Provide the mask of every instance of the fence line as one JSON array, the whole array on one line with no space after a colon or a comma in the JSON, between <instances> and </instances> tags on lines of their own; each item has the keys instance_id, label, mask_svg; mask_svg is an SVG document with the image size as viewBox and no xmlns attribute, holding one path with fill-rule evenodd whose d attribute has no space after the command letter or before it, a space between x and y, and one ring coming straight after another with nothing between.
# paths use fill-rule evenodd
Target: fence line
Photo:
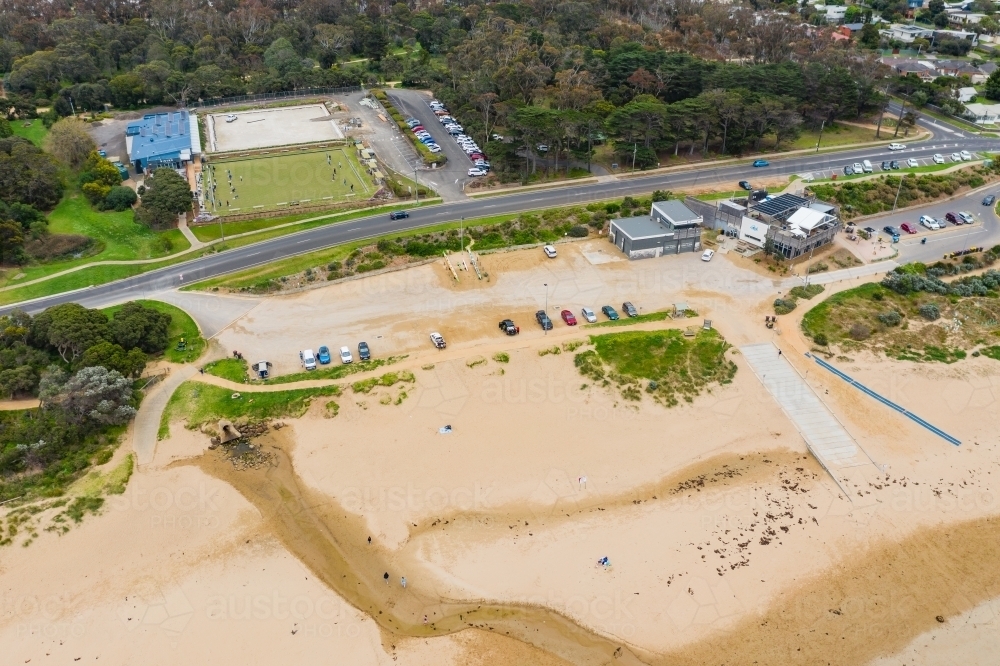
<instances>
[{"instance_id":1,"label":"fence line","mask_svg":"<svg viewBox=\"0 0 1000 666\"><path fill-rule=\"evenodd\" d=\"M242 103L283 99L291 99L316 95L341 94L348 94L364 90L363 86L349 86L345 87L313 88L267 93L261 93L196 101L187 103L187 108L204 108Z\"/></svg>"}]
</instances>

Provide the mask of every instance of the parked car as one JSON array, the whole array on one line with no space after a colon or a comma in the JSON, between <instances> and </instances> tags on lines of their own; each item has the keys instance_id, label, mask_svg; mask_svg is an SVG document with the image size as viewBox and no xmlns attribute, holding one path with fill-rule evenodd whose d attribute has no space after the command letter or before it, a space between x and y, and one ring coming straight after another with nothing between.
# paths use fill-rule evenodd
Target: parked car
<instances>
[{"instance_id":1,"label":"parked car","mask_svg":"<svg viewBox=\"0 0 1000 666\"><path fill-rule=\"evenodd\" d=\"M300 351L300 359L304 368L308 371L315 370L317 366L315 356L311 349L309 349Z\"/></svg>"},{"instance_id":2,"label":"parked car","mask_svg":"<svg viewBox=\"0 0 1000 666\"><path fill-rule=\"evenodd\" d=\"M545 144L537 144L536 148L538 152L542 152L543 153L548 151L549 150L549 146Z\"/></svg>"},{"instance_id":3,"label":"parked car","mask_svg":"<svg viewBox=\"0 0 1000 666\"><path fill-rule=\"evenodd\" d=\"M883 227L883 231L890 236L895 237L893 238L898 238L900 234L898 229L895 227L890 225L886 225L888 226Z\"/></svg>"},{"instance_id":4,"label":"parked car","mask_svg":"<svg viewBox=\"0 0 1000 666\"><path fill-rule=\"evenodd\" d=\"M505 139L502 135L494 133L491 137L494 141L502 141Z\"/></svg>"},{"instance_id":5,"label":"parked car","mask_svg":"<svg viewBox=\"0 0 1000 666\"><path fill-rule=\"evenodd\" d=\"M329 364L331 361L330 349L326 346L320 346L317 353L317 357L320 364Z\"/></svg>"},{"instance_id":6,"label":"parked car","mask_svg":"<svg viewBox=\"0 0 1000 666\"><path fill-rule=\"evenodd\" d=\"M701 257L701 261L707 262L711 261L714 256L715 251L710 249L706 249L703 253Z\"/></svg>"},{"instance_id":7,"label":"parked car","mask_svg":"<svg viewBox=\"0 0 1000 666\"><path fill-rule=\"evenodd\" d=\"M619 320L619 315L610 305L606 305L601 308L602 313L607 316L609 320Z\"/></svg>"},{"instance_id":8,"label":"parked car","mask_svg":"<svg viewBox=\"0 0 1000 666\"><path fill-rule=\"evenodd\" d=\"M960 225L965 223L959 219L956 214L952 212L947 212L944 218L949 222L956 225Z\"/></svg>"},{"instance_id":9,"label":"parked car","mask_svg":"<svg viewBox=\"0 0 1000 666\"><path fill-rule=\"evenodd\" d=\"M469 177L475 177L486 176L488 172L478 167L474 167L469 169L467 173Z\"/></svg>"},{"instance_id":10,"label":"parked car","mask_svg":"<svg viewBox=\"0 0 1000 666\"><path fill-rule=\"evenodd\" d=\"M430 338L435 347L439 349L442 349L446 348L446 343L442 335L438 332L434 332L430 334Z\"/></svg>"},{"instance_id":11,"label":"parked car","mask_svg":"<svg viewBox=\"0 0 1000 666\"><path fill-rule=\"evenodd\" d=\"M551 330L553 326L551 320L547 314L544 310L540 310L536 312L536 319L538 323L539 323L543 330Z\"/></svg>"},{"instance_id":12,"label":"parked car","mask_svg":"<svg viewBox=\"0 0 1000 666\"><path fill-rule=\"evenodd\" d=\"M624 302L622 306L623 309L628 316L633 318L638 316L638 312L631 302Z\"/></svg>"},{"instance_id":13,"label":"parked car","mask_svg":"<svg viewBox=\"0 0 1000 666\"><path fill-rule=\"evenodd\" d=\"M855 174L861 174L864 172L864 168L862 164L860 163L854 163L853 165L853 169Z\"/></svg>"},{"instance_id":14,"label":"parked car","mask_svg":"<svg viewBox=\"0 0 1000 666\"><path fill-rule=\"evenodd\" d=\"M738 183L739 187L744 190L749 191L753 189L749 181L743 180Z\"/></svg>"},{"instance_id":15,"label":"parked car","mask_svg":"<svg viewBox=\"0 0 1000 666\"><path fill-rule=\"evenodd\" d=\"M958 217L966 224L973 224L975 220L971 213L963 211L958 213Z\"/></svg>"},{"instance_id":16,"label":"parked car","mask_svg":"<svg viewBox=\"0 0 1000 666\"><path fill-rule=\"evenodd\" d=\"M900 165L898 161L894 160L890 162L890 165L891 169L900 169Z\"/></svg>"},{"instance_id":17,"label":"parked car","mask_svg":"<svg viewBox=\"0 0 1000 666\"><path fill-rule=\"evenodd\" d=\"M939 154L934 154L932 159L935 164L944 164L945 162L943 155Z\"/></svg>"},{"instance_id":18,"label":"parked car","mask_svg":"<svg viewBox=\"0 0 1000 666\"><path fill-rule=\"evenodd\" d=\"M982 199L982 205L989 206L993 205L996 200L995 195L988 195Z\"/></svg>"},{"instance_id":19,"label":"parked car","mask_svg":"<svg viewBox=\"0 0 1000 666\"><path fill-rule=\"evenodd\" d=\"M972 154L968 151L964 150L960 152L960 156L962 161L968 161L972 160Z\"/></svg>"},{"instance_id":20,"label":"parked car","mask_svg":"<svg viewBox=\"0 0 1000 666\"><path fill-rule=\"evenodd\" d=\"M888 161L883 161L881 164L881 170L886 171L890 169L890 162Z\"/></svg>"},{"instance_id":21,"label":"parked car","mask_svg":"<svg viewBox=\"0 0 1000 666\"><path fill-rule=\"evenodd\" d=\"M909 234L916 234L917 230L912 224L908 223L904 223L899 226L903 231Z\"/></svg>"},{"instance_id":22,"label":"parked car","mask_svg":"<svg viewBox=\"0 0 1000 666\"><path fill-rule=\"evenodd\" d=\"M434 153L438 153L442 151L442 150L439 145L435 144L432 144L427 146L427 148L430 152Z\"/></svg>"},{"instance_id":23,"label":"parked car","mask_svg":"<svg viewBox=\"0 0 1000 666\"><path fill-rule=\"evenodd\" d=\"M389 213L390 220L404 219L409 217L409 213L406 211L394 211Z\"/></svg>"},{"instance_id":24,"label":"parked car","mask_svg":"<svg viewBox=\"0 0 1000 666\"><path fill-rule=\"evenodd\" d=\"M551 245L546 245L543 247L543 251L548 258L554 258L558 255L555 247Z\"/></svg>"},{"instance_id":25,"label":"parked car","mask_svg":"<svg viewBox=\"0 0 1000 666\"><path fill-rule=\"evenodd\" d=\"M846 176L854 175L855 172L852 165L848 165L843 168L843 171Z\"/></svg>"},{"instance_id":26,"label":"parked car","mask_svg":"<svg viewBox=\"0 0 1000 666\"><path fill-rule=\"evenodd\" d=\"M893 151L902 150L906 148L906 145L897 143L891 143L888 145L888 149Z\"/></svg>"},{"instance_id":27,"label":"parked car","mask_svg":"<svg viewBox=\"0 0 1000 666\"><path fill-rule=\"evenodd\" d=\"M371 359L371 354L369 346L366 342L363 341L358 343L358 353L360 361L367 361Z\"/></svg>"},{"instance_id":28,"label":"parked car","mask_svg":"<svg viewBox=\"0 0 1000 666\"><path fill-rule=\"evenodd\" d=\"M519 333L519 329L513 321L509 319L503 319L499 324L499 329L504 332L509 336L515 335Z\"/></svg>"},{"instance_id":29,"label":"parked car","mask_svg":"<svg viewBox=\"0 0 1000 666\"><path fill-rule=\"evenodd\" d=\"M349 364L353 362L353 357L350 350L347 346L340 347L340 357L342 364Z\"/></svg>"},{"instance_id":30,"label":"parked car","mask_svg":"<svg viewBox=\"0 0 1000 666\"><path fill-rule=\"evenodd\" d=\"M950 157L951 157L952 161L957 162L962 161L962 157L960 153L959 152L956 152L952 153Z\"/></svg>"},{"instance_id":31,"label":"parked car","mask_svg":"<svg viewBox=\"0 0 1000 666\"><path fill-rule=\"evenodd\" d=\"M922 215L919 220L921 225L929 229L935 230L940 229L940 225L936 219L930 216Z\"/></svg>"},{"instance_id":32,"label":"parked car","mask_svg":"<svg viewBox=\"0 0 1000 666\"><path fill-rule=\"evenodd\" d=\"M261 380L266 380L269 376L269 374L271 363L265 360L258 362L254 364L253 369L258 375Z\"/></svg>"},{"instance_id":33,"label":"parked car","mask_svg":"<svg viewBox=\"0 0 1000 666\"><path fill-rule=\"evenodd\" d=\"M919 162L915 159L911 158L907 160L907 166L913 168L917 167L919 166Z\"/></svg>"},{"instance_id":34,"label":"parked car","mask_svg":"<svg viewBox=\"0 0 1000 666\"><path fill-rule=\"evenodd\" d=\"M867 160L863 160L862 165L863 171L866 173L873 173L873 167L870 161L866 159Z\"/></svg>"},{"instance_id":35,"label":"parked car","mask_svg":"<svg viewBox=\"0 0 1000 666\"><path fill-rule=\"evenodd\" d=\"M561 317L566 324L570 326L574 326L578 323L576 318L572 312L567 309L565 309L560 312Z\"/></svg>"},{"instance_id":36,"label":"parked car","mask_svg":"<svg viewBox=\"0 0 1000 666\"><path fill-rule=\"evenodd\" d=\"M759 159L755 160L752 164L753 167L765 167L769 166L769 162L767 160Z\"/></svg>"},{"instance_id":37,"label":"parked car","mask_svg":"<svg viewBox=\"0 0 1000 666\"><path fill-rule=\"evenodd\" d=\"M589 323L595 323L597 320L596 316L593 310L587 307L581 309L581 313L585 320Z\"/></svg>"}]
</instances>

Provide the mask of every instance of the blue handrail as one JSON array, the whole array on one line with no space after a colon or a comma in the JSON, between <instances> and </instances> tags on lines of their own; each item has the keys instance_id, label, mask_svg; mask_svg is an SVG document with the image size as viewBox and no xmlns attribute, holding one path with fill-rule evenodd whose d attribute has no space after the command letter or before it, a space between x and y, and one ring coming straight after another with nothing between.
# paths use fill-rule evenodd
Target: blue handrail
<instances>
[{"instance_id":1,"label":"blue handrail","mask_svg":"<svg viewBox=\"0 0 1000 666\"><path fill-rule=\"evenodd\" d=\"M945 432L904 408L873 391L830 364L811 354L806 353L806 357L810 357L820 365L846 381L868 395L905 416L939 436L955 446L961 446L961 441Z\"/></svg>"}]
</instances>

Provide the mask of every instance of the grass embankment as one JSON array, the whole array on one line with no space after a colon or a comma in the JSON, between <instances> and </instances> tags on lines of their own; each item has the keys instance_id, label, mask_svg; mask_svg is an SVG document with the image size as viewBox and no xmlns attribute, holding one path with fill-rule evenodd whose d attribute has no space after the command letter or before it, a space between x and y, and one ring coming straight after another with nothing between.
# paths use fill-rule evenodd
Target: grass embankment
<instances>
[{"instance_id":1,"label":"grass embankment","mask_svg":"<svg viewBox=\"0 0 1000 666\"><path fill-rule=\"evenodd\" d=\"M679 330L670 329L650 332L632 331L591 336L590 341L594 349L577 354L574 360L576 366L582 374L602 387L616 387L625 400L641 401L643 391L656 401L669 407L677 404L680 397L689 403L704 390L710 390L712 385L730 383L737 369L736 364L724 357L729 345L715 330L700 330L694 337L687 337Z\"/></svg>"},{"instance_id":2,"label":"grass embankment","mask_svg":"<svg viewBox=\"0 0 1000 666\"><path fill-rule=\"evenodd\" d=\"M269 383L276 384L290 383L311 380L334 380L343 378L350 375L373 370L386 365L390 365L406 358L405 356L393 356L386 358L375 358L368 361L348 364L321 366L313 371L306 371L275 377L268 380ZM335 354L336 350L332 350L330 354Z\"/></svg>"},{"instance_id":3,"label":"grass embankment","mask_svg":"<svg viewBox=\"0 0 1000 666\"><path fill-rule=\"evenodd\" d=\"M192 226L191 229L197 239L203 242L212 242L221 239L223 232L228 239L233 235L265 231L281 225L302 221L304 224L291 226L281 230L284 233L293 233L335 222L340 222L398 210L412 208L414 204L396 204L324 215L310 214L301 214L270 218L262 218L232 222L223 222L221 231L219 223ZM264 240L267 236L254 234L254 242Z\"/></svg>"},{"instance_id":4,"label":"grass embankment","mask_svg":"<svg viewBox=\"0 0 1000 666\"><path fill-rule=\"evenodd\" d=\"M946 174L934 175L902 176L888 175L868 180L838 184L813 184L807 188L820 199L841 204L841 217L845 219L892 210L895 202L897 209L917 205L952 195L964 188L975 189L996 178L1000 165L989 167L976 166Z\"/></svg>"},{"instance_id":5,"label":"grass embankment","mask_svg":"<svg viewBox=\"0 0 1000 666\"><path fill-rule=\"evenodd\" d=\"M201 334L196 322L184 310L163 302L152 300L136 300L139 304L170 316L172 321L168 329L168 345L163 355L164 360L175 363L191 363L201 356L207 344ZM122 306L118 305L103 309L110 319ZM183 337L186 343L186 350L177 350L178 344Z\"/></svg>"},{"instance_id":6,"label":"grass embankment","mask_svg":"<svg viewBox=\"0 0 1000 666\"><path fill-rule=\"evenodd\" d=\"M178 229L156 232L134 222L132 211L117 212L113 211L101 212L94 210L79 192L70 192L48 216L50 233L86 236L94 241L80 256L11 268L0 272L0 287L14 287L19 283L41 278L69 269L99 261L153 259L189 249L190 245ZM76 285L55 289L49 285L42 287L42 295L88 286L94 283L95 273L80 281L68 276L53 279L62 280L58 285ZM30 296L11 297L0 296L4 303L36 297ZM116 269L127 269L136 267L104 266L116 275ZM28 285L24 293L35 291L30 289L39 285Z\"/></svg>"},{"instance_id":7,"label":"grass embankment","mask_svg":"<svg viewBox=\"0 0 1000 666\"><path fill-rule=\"evenodd\" d=\"M602 321L590 324L584 324L584 328L615 327L626 326L650 322L663 321L669 317L669 313L665 311L642 314L636 317L631 317L623 316L616 320L612 320Z\"/></svg>"},{"instance_id":8,"label":"grass embankment","mask_svg":"<svg viewBox=\"0 0 1000 666\"><path fill-rule=\"evenodd\" d=\"M249 368L248 364L244 359L230 358L226 358L214 361L205 365L203 369L205 373L219 377L237 383L243 383L248 380L249 374Z\"/></svg>"},{"instance_id":9,"label":"grass embankment","mask_svg":"<svg viewBox=\"0 0 1000 666\"><path fill-rule=\"evenodd\" d=\"M900 360L953 363L966 357L969 351L991 357L1000 333L1000 296L995 289L981 289L977 295L959 295L954 291L966 288L978 279L972 276L946 285L945 293L923 290L913 290L902 293L881 284L871 283L837 293L816 306L803 316L802 329L820 347L836 347L843 351L868 350ZM922 278L924 267L910 264L906 270Z\"/></svg>"},{"instance_id":10,"label":"grass embankment","mask_svg":"<svg viewBox=\"0 0 1000 666\"><path fill-rule=\"evenodd\" d=\"M37 118L28 120L19 120L11 122L12 129L14 135L28 140L35 145L41 147L43 142L49 131L42 121L43 120Z\"/></svg>"},{"instance_id":11,"label":"grass embankment","mask_svg":"<svg viewBox=\"0 0 1000 666\"><path fill-rule=\"evenodd\" d=\"M169 436L169 425L172 420L185 419L187 428L194 429L208 422L222 418L233 420L245 418L251 419L294 418L300 417L309 407L314 398L340 395L340 387L333 385L315 388L240 394L228 389L198 382L185 382L173 393L161 418L159 433L161 439Z\"/></svg>"}]
</instances>

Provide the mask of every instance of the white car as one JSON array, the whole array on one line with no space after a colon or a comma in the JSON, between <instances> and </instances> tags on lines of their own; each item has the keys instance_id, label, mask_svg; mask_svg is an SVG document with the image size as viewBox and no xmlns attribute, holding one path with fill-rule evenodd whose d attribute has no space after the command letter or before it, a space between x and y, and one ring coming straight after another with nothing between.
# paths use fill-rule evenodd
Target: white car
<instances>
[{"instance_id":1,"label":"white car","mask_svg":"<svg viewBox=\"0 0 1000 666\"><path fill-rule=\"evenodd\" d=\"M226 121L227 123L231 123L237 120L237 116L232 114L230 114L226 116Z\"/></svg>"},{"instance_id":2,"label":"white car","mask_svg":"<svg viewBox=\"0 0 1000 666\"><path fill-rule=\"evenodd\" d=\"M487 175L487 172L477 167L469 169L467 173L469 177L478 177Z\"/></svg>"},{"instance_id":3,"label":"white car","mask_svg":"<svg viewBox=\"0 0 1000 666\"><path fill-rule=\"evenodd\" d=\"M715 251L710 249L706 249L703 253L701 257L701 261L707 262L711 261L714 256Z\"/></svg>"},{"instance_id":4,"label":"white car","mask_svg":"<svg viewBox=\"0 0 1000 666\"><path fill-rule=\"evenodd\" d=\"M300 351L300 359L304 367L308 371L315 370L317 366L316 363L316 359L313 350L309 349Z\"/></svg>"},{"instance_id":5,"label":"white car","mask_svg":"<svg viewBox=\"0 0 1000 666\"><path fill-rule=\"evenodd\" d=\"M936 164L944 164L945 162L943 155L939 154L935 154L933 157L933 162Z\"/></svg>"},{"instance_id":6,"label":"white car","mask_svg":"<svg viewBox=\"0 0 1000 666\"><path fill-rule=\"evenodd\" d=\"M920 224L925 227L933 230L940 229L940 226L936 219L930 216L924 215L919 218Z\"/></svg>"},{"instance_id":7,"label":"white car","mask_svg":"<svg viewBox=\"0 0 1000 666\"><path fill-rule=\"evenodd\" d=\"M494 133L491 137L494 141L502 141L505 139L502 135Z\"/></svg>"},{"instance_id":8,"label":"white car","mask_svg":"<svg viewBox=\"0 0 1000 666\"><path fill-rule=\"evenodd\" d=\"M428 151L434 153L439 153L443 150L437 144L433 144L429 146L427 146Z\"/></svg>"},{"instance_id":9,"label":"white car","mask_svg":"<svg viewBox=\"0 0 1000 666\"><path fill-rule=\"evenodd\" d=\"M964 161L968 161L972 160L972 156L970 152L968 151L964 151L964 150L960 152L960 156L963 162Z\"/></svg>"},{"instance_id":10,"label":"white car","mask_svg":"<svg viewBox=\"0 0 1000 666\"><path fill-rule=\"evenodd\" d=\"M916 159L912 158L911 158L907 160L907 166L910 167L919 167L919 163Z\"/></svg>"},{"instance_id":11,"label":"white car","mask_svg":"<svg viewBox=\"0 0 1000 666\"><path fill-rule=\"evenodd\" d=\"M974 217L968 212L963 211L958 213L958 217L967 224L974 224Z\"/></svg>"},{"instance_id":12,"label":"white car","mask_svg":"<svg viewBox=\"0 0 1000 666\"><path fill-rule=\"evenodd\" d=\"M549 146L545 144L537 144L536 148L538 152L546 152L549 150Z\"/></svg>"},{"instance_id":13,"label":"white car","mask_svg":"<svg viewBox=\"0 0 1000 666\"><path fill-rule=\"evenodd\" d=\"M906 145L897 143L891 143L888 145L888 149L894 151L902 150L906 148Z\"/></svg>"},{"instance_id":14,"label":"white car","mask_svg":"<svg viewBox=\"0 0 1000 666\"><path fill-rule=\"evenodd\" d=\"M950 157L951 157L952 161L957 162L962 161L962 157L960 153L956 152L952 153Z\"/></svg>"},{"instance_id":15,"label":"white car","mask_svg":"<svg viewBox=\"0 0 1000 666\"><path fill-rule=\"evenodd\" d=\"M592 309L585 307L581 311L583 318L589 323L595 323L597 320L596 315Z\"/></svg>"},{"instance_id":16,"label":"white car","mask_svg":"<svg viewBox=\"0 0 1000 666\"><path fill-rule=\"evenodd\" d=\"M543 248L545 255L550 258L554 258L557 256L557 252L554 246L550 245L545 245Z\"/></svg>"},{"instance_id":17,"label":"white car","mask_svg":"<svg viewBox=\"0 0 1000 666\"><path fill-rule=\"evenodd\" d=\"M862 164L860 163L854 163L853 168L855 174L861 174L864 172L864 168Z\"/></svg>"},{"instance_id":18,"label":"white car","mask_svg":"<svg viewBox=\"0 0 1000 666\"><path fill-rule=\"evenodd\" d=\"M342 364L349 364L353 362L352 354L349 348L345 346L340 348L340 357Z\"/></svg>"}]
</instances>

